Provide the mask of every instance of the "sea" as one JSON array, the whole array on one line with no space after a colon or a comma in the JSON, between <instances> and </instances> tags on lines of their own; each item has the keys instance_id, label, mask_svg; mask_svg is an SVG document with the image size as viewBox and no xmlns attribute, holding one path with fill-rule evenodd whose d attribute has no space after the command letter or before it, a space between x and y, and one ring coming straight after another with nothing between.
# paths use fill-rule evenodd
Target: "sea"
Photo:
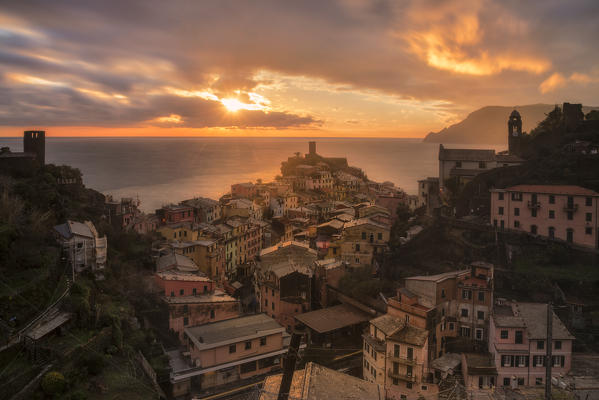
<instances>
[{"instance_id":1,"label":"sea","mask_svg":"<svg viewBox=\"0 0 599 400\"><path fill-rule=\"evenodd\" d=\"M423 143L421 139L371 138L261 138L254 137L232 138L197 137L190 138L124 137L80 138L68 137L48 137L46 141L46 163L69 165L81 169L85 186L116 197L138 197L143 211L152 212L163 205L198 196L217 199L230 190L230 184L261 180L267 182L280 173L281 162L298 152L303 154L308 152L308 142L314 139L317 143L317 153L326 156L347 158L350 165L362 168L370 179L377 181L390 181L410 194L417 194L417 180L432 176L438 176L438 143ZM9 146L12 151L22 151L22 138L0 137L0 147ZM474 148L486 147L478 145L449 145L445 147ZM506 149L500 146L490 146L498 151Z\"/></svg>"}]
</instances>

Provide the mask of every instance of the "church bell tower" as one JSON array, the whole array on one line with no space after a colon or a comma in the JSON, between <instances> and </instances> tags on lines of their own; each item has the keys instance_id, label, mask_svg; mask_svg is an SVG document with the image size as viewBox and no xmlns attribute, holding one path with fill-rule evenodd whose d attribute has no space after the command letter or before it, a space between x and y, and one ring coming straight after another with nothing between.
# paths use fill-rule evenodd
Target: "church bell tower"
<instances>
[{"instance_id":1,"label":"church bell tower","mask_svg":"<svg viewBox=\"0 0 599 400\"><path fill-rule=\"evenodd\" d=\"M520 114L517 110L513 110L508 120L508 146L509 154L519 154L521 145L522 133L522 122Z\"/></svg>"}]
</instances>

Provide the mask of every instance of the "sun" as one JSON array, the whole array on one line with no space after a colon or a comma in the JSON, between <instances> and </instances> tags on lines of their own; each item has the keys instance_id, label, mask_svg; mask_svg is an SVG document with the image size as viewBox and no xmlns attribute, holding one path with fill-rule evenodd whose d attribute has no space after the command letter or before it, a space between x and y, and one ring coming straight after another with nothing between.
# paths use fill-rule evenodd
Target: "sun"
<instances>
[{"instance_id":1,"label":"sun","mask_svg":"<svg viewBox=\"0 0 599 400\"><path fill-rule=\"evenodd\" d=\"M253 106L250 104L246 104L234 98L223 98L225 99L220 99L220 101L227 110L227 111L232 112L236 112L242 109L248 109L248 106Z\"/></svg>"}]
</instances>

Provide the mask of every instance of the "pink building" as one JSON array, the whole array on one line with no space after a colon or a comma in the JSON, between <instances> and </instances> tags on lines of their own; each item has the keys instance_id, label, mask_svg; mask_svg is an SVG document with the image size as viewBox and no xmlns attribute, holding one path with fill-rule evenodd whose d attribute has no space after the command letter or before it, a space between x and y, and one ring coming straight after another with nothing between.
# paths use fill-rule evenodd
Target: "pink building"
<instances>
[{"instance_id":1,"label":"pink building","mask_svg":"<svg viewBox=\"0 0 599 400\"><path fill-rule=\"evenodd\" d=\"M546 350L548 345L552 346L552 376L566 375L571 367L571 355L574 338L568 331L559 318L553 313L552 332L552 344L547 344L547 305L542 303L510 303L506 305L498 305L494 307L489 330L489 351L493 356L497 373L497 385L515 388L519 386L541 386L545 384L546 362Z\"/></svg>"},{"instance_id":2,"label":"pink building","mask_svg":"<svg viewBox=\"0 0 599 400\"><path fill-rule=\"evenodd\" d=\"M178 223L183 222L194 222L194 212L192 207L181 205L168 205L156 210L156 215L158 218L161 225L169 225Z\"/></svg>"},{"instance_id":3,"label":"pink building","mask_svg":"<svg viewBox=\"0 0 599 400\"><path fill-rule=\"evenodd\" d=\"M232 197L237 198L251 198L256 196L258 190L258 186L250 182L245 183L240 183L231 185L231 193Z\"/></svg>"},{"instance_id":4,"label":"pink building","mask_svg":"<svg viewBox=\"0 0 599 400\"><path fill-rule=\"evenodd\" d=\"M557 239L585 247L599 248L598 221L599 193L579 186L559 185L519 185L503 189L491 189L491 223L498 228L516 230L546 237L550 239Z\"/></svg>"}]
</instances>

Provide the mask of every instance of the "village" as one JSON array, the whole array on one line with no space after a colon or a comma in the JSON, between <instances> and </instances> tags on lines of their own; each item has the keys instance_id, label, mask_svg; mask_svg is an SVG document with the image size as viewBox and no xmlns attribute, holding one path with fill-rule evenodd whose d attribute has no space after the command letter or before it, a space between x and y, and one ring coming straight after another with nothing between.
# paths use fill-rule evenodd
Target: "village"
<instances>
[{"instance_id":1,"label":"village","mask_svg":"<svg viewBox=\"0 0 599 400\"><path fill-rule=\"evenodd\" d=\"M316 141L309 141L306 155L297 153L281 163L281 175L270 182L235 182L221 199L197 197L164 206L149 215L140 211L139 199L105 197L104 219L115 230L153 236L150 255L155 268L138 283L148 298L157 304L159 311L140 317L142 324L158 332L168 364L168 382L156 382L169 398L231 398L256 389L262 398L300 398L310 381L313 398L324 398L331 391L347 391L347 398L411 400L464 398L507 399L517 393L540 396L544 390L576 390L576 379L569 375L574 361L573 318L561 319L550 303L526 302L495 296L496 265L482 260L466 261L450 272L408 276L379 291L376 298L360 298L348 293L346 283L350 278L383 282L381 269L391 250L390 242L399 222L404 227L396 241L403 246L416 238L433 219L448 213L448 185L464 185L482 171L522 164L519 147L522 134L520 115L515 110L508 119L508 151L449 149L439 146L439 176L420 180L418 195L409 195L391 182L372 182L361 169L349 165L347 159L320 156ZM574 185L537 185L531 184L491 190L490 218L484 222L485 229L496 232L513 230L587 249L596 248L599 193ZM88 274L101 281L108 262L108 242L91 221L68 220L53 229L71 273L70 283L76 282L79 274ZM58 330L71 319L67 312L56 312L37 321L24 335L34 342ZM43 159L43 133L25 133L25 154L2 152L21 162Z\"/></svg>"}]
</instances>

